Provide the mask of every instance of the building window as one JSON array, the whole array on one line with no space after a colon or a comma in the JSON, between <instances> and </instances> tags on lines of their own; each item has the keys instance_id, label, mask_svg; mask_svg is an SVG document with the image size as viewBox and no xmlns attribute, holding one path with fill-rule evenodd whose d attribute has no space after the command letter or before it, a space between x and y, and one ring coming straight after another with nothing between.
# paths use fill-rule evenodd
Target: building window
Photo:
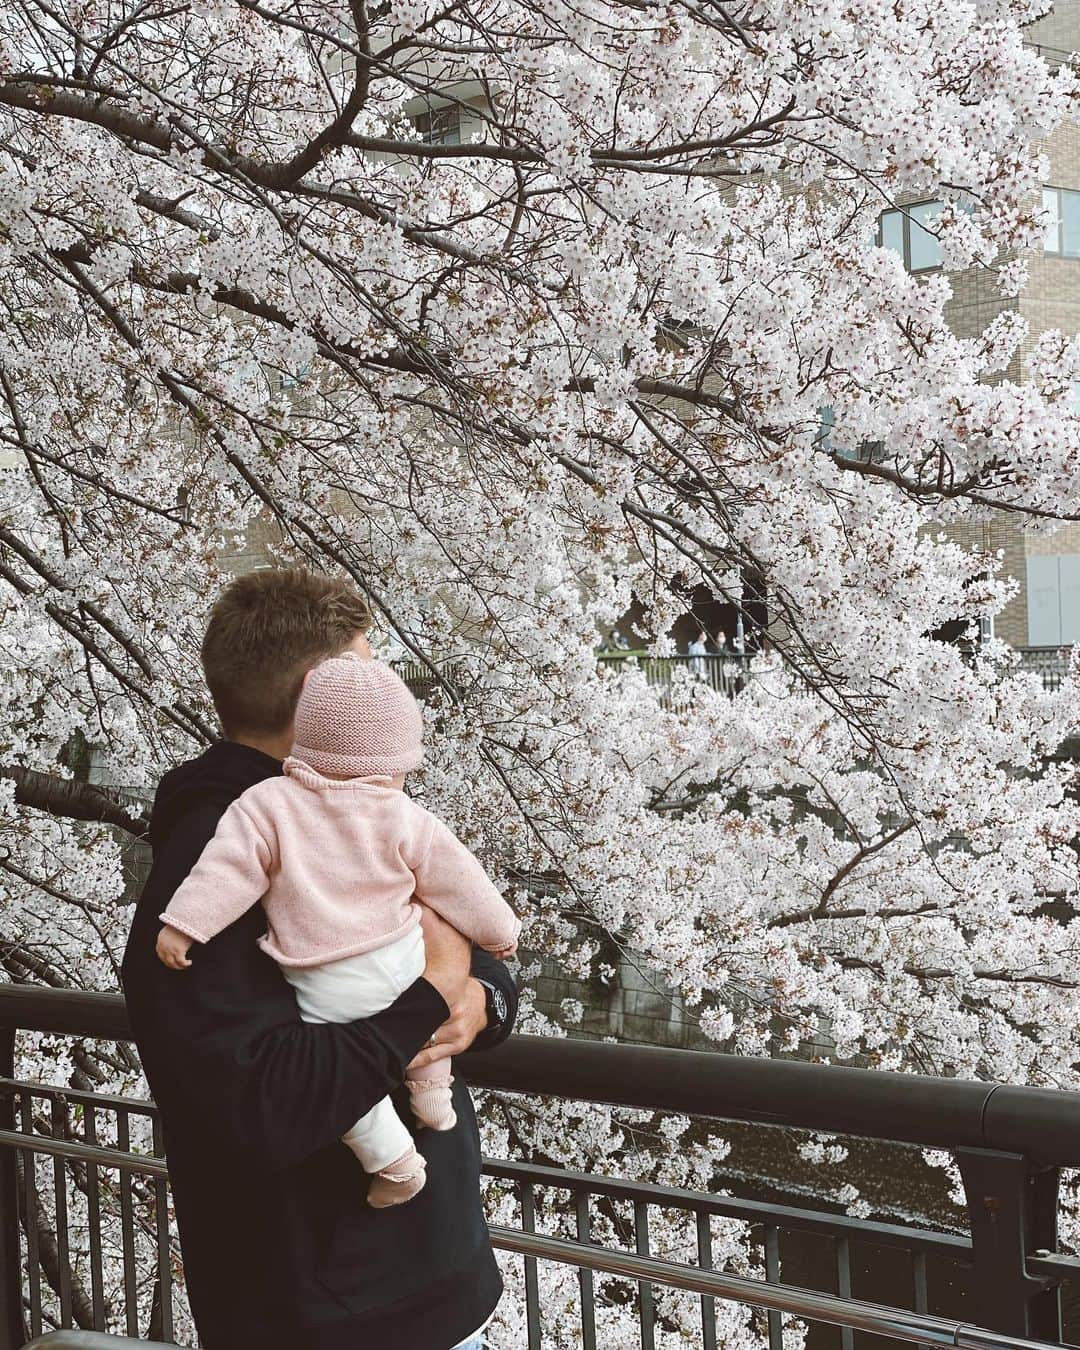
<instances>
[{"instance_id":1,"label":"building window","mask_svg":"<svg viewBox=\"0 0 1080 1350\"><path fill-rule=\"evenodd\" d=\"M1043 207L1047 217L1044 247L1046 252L1069 258L1080 257L1080 192L1046 186L1043 190Z\"/></svg>"},{"instance_id":2,"label":"building window","mask_svg":"<svg viewBox=\"0 0 1080 1350\"><path fill-rule=\"evenodd\" d=\"M449 106L439 109L431 109L416 116L414 125L424 141L429 144L454 145L461 143L461 110L456 106Z\"/></svg>"},{"instance_id":3,"label":"building window","mask_svg":"<svg viewBox=\"0 0 1080 1350\"><path fill-rule=\"evenodd\" d=\"M900 255L907 271L914 273L928 271L942 266L942 256L939 241L931 231L943 209L943 202L932 201L883 212L880 217L877 242L879 246L891 249Z\"/></svg>"},{"instance_id":4,"label":"building window","mask_svg":"<svg viewBox=\"0 0 1080 1350\"><path fill-rule=\"evenodd\" d=\"M281 371L281 387L283 392L290 391L304 384L309 380L312 370L313 363L309 360L301 365L294 371Z\"/></svg>"},{"instance_id":5,"label":"building window","mask_svg":"<svg viewBox=\"0 0 1080 1350\"><path fill-rule=\"evenodd\" d=\"M884 443L878 441L863 441L852 447L837 443L836 436L837 428L835 410L830 406L825 406L818 409L819 421L815 444L841 458L866 463L882 463L885 457ZM841 434L841 441L845 439Z\"/></svg>"},{"instance_id":6,"label":"building window","mask_svg":"<svg viewBox=\"0 0 1080 1350\"><path fill-rule=\"evenodd\" d=\"M1027 558L1028 645L1036 647L1060 646L1080 641L1080 554L1034 555Z\"/></svg>"},{"instance_id":7,"label":"building window","mask_svg":"<svg viewBox=\"0 0 1080 1350\"><path fill-rule=\"evenodd\" d=\"M819 407L819 424L816 442L821 448L832 451L839 449L834 445L833 436L836 420L834 409L830 406Z\"/></svg>"}]
</instances>

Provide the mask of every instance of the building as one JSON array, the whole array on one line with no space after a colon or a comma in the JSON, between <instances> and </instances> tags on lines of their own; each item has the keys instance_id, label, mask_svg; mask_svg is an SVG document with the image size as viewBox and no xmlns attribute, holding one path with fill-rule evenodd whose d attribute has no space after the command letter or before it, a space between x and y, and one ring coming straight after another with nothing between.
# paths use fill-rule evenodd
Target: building
<instances>
[{"instance_id":1,"label":"building","mask_svg":"<svg viewBox=\"0 0 1080 1350\"><path fill-rule=\"evenodd\" d=\"M954 295L946 310L950 326L959 337L977 337L1001 311L1015 311L1029 323L1029 336L1007 373L1009 380L1023 381L1026 361L1038 336L1054 328L1071 335L1080 333L1080 125L1068 121L1045 142L1050 167L1043 189L1043 204L1050 218L1042 251L1029 255L1028 284L1016 299L1004 299L997 290L995 269L976 268L950 275ZM1003 574L1017 581L1019 591L994 621L995 635L1016 649L1053 649L1080 640L1080 524L1065 524L1053 535L1028 529L1013 515L1001 513L988 522L949 526L945 533L975 551L1003 554ZM937 270L941 261L936 239L921 225L932 224L938 205L920 201L882 215L880 241L898 250L913 273ZM1027 30L1030 41L1050 63L1066 62L1080 47L1080 4L1067 0ZM1080 413L1080 381L1074 392Z\"/></svg>"}]
</instances>

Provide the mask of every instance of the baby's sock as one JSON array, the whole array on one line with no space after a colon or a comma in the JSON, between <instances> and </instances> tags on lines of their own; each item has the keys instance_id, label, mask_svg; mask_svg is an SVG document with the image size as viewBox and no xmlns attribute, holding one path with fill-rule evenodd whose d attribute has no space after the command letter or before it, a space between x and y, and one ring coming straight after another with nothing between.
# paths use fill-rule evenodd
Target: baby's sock
<instances>
[{"instance_id":1,"label":"baby's sock","mask_svg":"<svg viewBox=\"0 0 1080 1350\"><path fill-rule=\"evenodd\" d=\"M413 1146L406 1154L372 1176L367 1193L367 1201L372 1207L381 1208L402 1204L411 1199L423 1189L426 1179L426 1161Z\"/></svg>"},{"instance_id":2,"label":"baby's sock","mask_svg":"<svg viewBox=\"0 0 1080 1350\"><path fill-rule=\"evenodd\" d=\"M429 1128L438 1131L447 1131L455 1127L457 1119L452 1100L453 1077L448 1074L444 1078L408 1079L407 1083L413 1112L418 1121Z\"/></svg>"}]
</instances>

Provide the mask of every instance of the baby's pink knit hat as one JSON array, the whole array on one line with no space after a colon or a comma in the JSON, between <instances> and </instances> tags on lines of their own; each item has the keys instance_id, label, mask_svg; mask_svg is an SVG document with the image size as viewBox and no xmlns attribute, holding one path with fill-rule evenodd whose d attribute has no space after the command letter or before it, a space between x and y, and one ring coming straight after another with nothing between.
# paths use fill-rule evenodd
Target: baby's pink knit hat
<instances>
[{"instance_id":1,"label":"baby's pink knit hat","mask_svg":"<svg viewBox=\"0 0 1080 1350\"><path fill-rule=\"evenodd\" d=\"M423 757L423 723L418 703L402 680L388 665L349 651L325 661L308 673L299 699L295 719L292 755L320 773L356 777L401 774L417 768Z\"/></svg>"}]
</instances>

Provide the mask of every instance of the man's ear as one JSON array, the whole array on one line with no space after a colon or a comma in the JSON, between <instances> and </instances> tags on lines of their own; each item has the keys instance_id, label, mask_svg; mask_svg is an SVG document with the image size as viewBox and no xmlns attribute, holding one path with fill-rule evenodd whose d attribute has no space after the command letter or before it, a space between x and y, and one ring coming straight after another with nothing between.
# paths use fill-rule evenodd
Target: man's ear
<instances>
[{"instance_id":1,"label":"man's ear","mask_svg":"<svg viewBox=\"0 0 1080 1350\"><path fill-rule=\"evenodd\" d=\"M367 633L357 632L341 655L354 655L363 659L373 659L373 653Z\"/></svg>"},{"instance_id":2,"label":"man's ear","mask_svg":"<svg viewBox=\"0 0 1080 1350\"><path fill-rule=\"evenodd\" d=\"M301 694L303 692L313 674L316 667L312 667L306 670L302 678L300 689Z\"/></svg>"}]
</instances>

